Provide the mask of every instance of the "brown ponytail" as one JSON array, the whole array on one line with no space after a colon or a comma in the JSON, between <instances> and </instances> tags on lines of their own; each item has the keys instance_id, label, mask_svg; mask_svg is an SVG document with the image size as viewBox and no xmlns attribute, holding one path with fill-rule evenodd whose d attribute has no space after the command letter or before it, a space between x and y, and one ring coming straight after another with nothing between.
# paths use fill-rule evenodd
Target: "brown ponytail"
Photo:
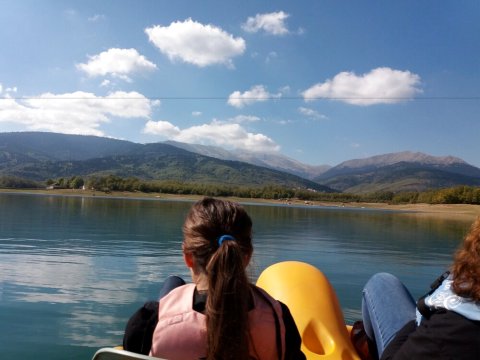
<instances>
[{"instance_id":1,"label":"brown ponytail","mask_svg":"<svg viewBox=\"0 0 480 360\"><path fill-rule=\"evenodd\" d=\"M194 271L206 274L208 281L208 293L206 307L207 335L207 359L211 360L230 359L248 359L249 350L248 345L248 307L251 295L250 284L246 275L245 268L252 253L251 231L252 225L251 219L243 208L235 203L210 198L206 198L193 205L188 215L183 228L184 236L184 251L193 255L197 267ZM228 239L219 244L218 239L224 235L229 235Z\"/></svg>"}]
</instances>

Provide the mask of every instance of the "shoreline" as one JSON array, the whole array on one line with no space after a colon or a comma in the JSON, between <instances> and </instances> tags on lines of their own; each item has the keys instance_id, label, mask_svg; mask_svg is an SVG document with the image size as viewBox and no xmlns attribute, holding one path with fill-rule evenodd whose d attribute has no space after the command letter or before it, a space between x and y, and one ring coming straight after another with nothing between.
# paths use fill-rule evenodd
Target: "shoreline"
<instances>
[{"instance_id":1,"label":"shoreline","mask_svg":"<svg viewBox=\"0 0 480 360\"><path fill-rule=\"evenodd\" d=\"M362 209L383 210L403 212L407 215L422 216L428 216L446 219L472 221L476 219L480 214L480 205L460 204L400 204L396 205L384 203L343 202L305 201L293 199L288 201L282 200L248 198L226 197L219 197L240 203L249 204L263 204L291 206L316 206L330 208L341 208ZM99 191L72 189L55 189L51 190L43 189L0 189L0 194L6 194L13 193L29 195L51 195L58 196L98 198L117 198L161 200L171 200L196 201L204 197L203 195L181 195L158 193L126 192L113 192L107 193Z\"/></svg>"}]
</instances>

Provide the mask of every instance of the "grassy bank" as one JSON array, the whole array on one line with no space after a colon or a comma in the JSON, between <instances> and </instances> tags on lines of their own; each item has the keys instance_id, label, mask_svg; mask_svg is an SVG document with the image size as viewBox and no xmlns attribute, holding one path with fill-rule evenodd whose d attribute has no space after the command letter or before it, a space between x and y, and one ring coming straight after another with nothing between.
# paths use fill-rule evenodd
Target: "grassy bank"
<instances>
[{"instance_id":1,"label":"grassy bank","mask_svg":"<svg viewBox=\"0 0 480 360\"><path fill-rule=\"evenodd\" d=\"M288 202L284 200L260 199L236 198L229 198L227 199L241 203L256 203L273 204L289 206L293 205L300 206L316 206L352 208L379 209L398 211L403 211L410 216L431 216L469 221L473 221L476 217L480 216L480 205L454 204L400 204L396 205L381 203L345 202L347 203L313 201L289 200ZM186 200L195 201L204 197L199 195L177 195L158 193L128 192L111 192L107 193L99 191L83 190L63 189L45 190L47 189L23 190L18 190L0 189L0 192L7 193L18 193L44 195L91 197L124 198L141 199Z\"/></svg>"}]
</instances>

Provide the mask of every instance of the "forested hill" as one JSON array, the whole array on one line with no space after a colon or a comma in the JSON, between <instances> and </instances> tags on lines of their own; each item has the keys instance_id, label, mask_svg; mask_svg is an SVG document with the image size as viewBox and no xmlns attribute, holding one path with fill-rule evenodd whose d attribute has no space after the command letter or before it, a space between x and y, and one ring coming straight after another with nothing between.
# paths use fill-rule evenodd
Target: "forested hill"
<instances>
[{"instance_id":1,"label":"forested hill","mask_svg":"<svg viewBox=\"0 0 480 360\"><path fill-rule=\"evenodd\" d=\"M237 161L225 161L194 153L163 143L141 144L101 137L34 132L22 132L20 133L0 133L0 176L14 176L37 181L43 181L65 177L79 176L86 177L113 175L121 177L133 177L145 180L167 180L239 186L261 186L272 185L331 192L330 188L294 175Z\"/></svg>"}]
</instances>

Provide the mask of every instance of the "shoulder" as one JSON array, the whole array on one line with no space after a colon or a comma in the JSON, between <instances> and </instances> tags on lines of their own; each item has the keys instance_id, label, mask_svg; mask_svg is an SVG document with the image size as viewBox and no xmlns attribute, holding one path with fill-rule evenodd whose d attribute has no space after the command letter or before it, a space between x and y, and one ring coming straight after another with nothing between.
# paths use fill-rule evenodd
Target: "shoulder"
<instances>
[{"instance_id":1,"label":"shoulder","mask_svg":"<svg viewBox=\"0 0 480 360\"><path fill-rule=\"evenodd\" d=\"M267 302L276 306L280 307L280 302L272 297L268 292L261 288L257 286L252 284L251 287L253 292L254 298L258 300L262 300L263 302Z\"/></svg>"},{"instance_id":2,"label":"shoulder","mask_svg":"<svg viewBox=\"0 0 480 360\"><path fill-rule=\"evenodd\" d=\"M190 296L191 294L193 296L195 289L195 284L184 284L186 285L179 286L173 289L167 294L160 299L160 304L162 305L168 302L175 301L179 298L186 297Z\"/></svg>"},{"instance_id":3,"label":"shoulder","mask_svg":"<svg viewBox=\"0 0 480 360\"><path fill-rule=\"evenodd\" d=\"M165 316L165 313L171 314L173 312L180 312L190 310L192 309L193 299L195 288L195 284L186 284L176 288L172 290L166 295L160 299L159 304L159 317Z\"/></svg>"},{"instance_id":4,"label":"shoulder","mask_svg":"<svg viewBox=\"0 0 480 360\"><path fill-rule=\"evenodd\" d=\"M253 290L256 297L259 298L265 302L269 302L271 304L270 307L273 306L277 314L282 318L284 322L290 324L294 323L294 321L290 311L287 305L278 300L274 298L264 290L254 285L252 285Z\"/></svg>"}]
</instances>

